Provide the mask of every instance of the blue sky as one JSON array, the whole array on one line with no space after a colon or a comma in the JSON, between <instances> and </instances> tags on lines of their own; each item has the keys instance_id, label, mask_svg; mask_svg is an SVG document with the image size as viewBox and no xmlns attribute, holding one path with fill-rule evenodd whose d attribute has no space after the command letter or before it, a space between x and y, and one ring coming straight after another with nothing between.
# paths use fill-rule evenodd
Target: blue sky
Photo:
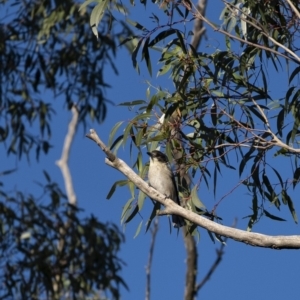
<instances>
[{"instance_id":1,"label":"blue sky","mask_svg":"<svg viewBox=\"0 0 300 300\"><path fill-rule=\"evenodd\" d=\"M300 252L295 250L275 250L255 248L228 239L223 260L210 280L199 293L198 299L298 299L300 295L299 277L300 273ZM122 174L104 164L104 155L95 143L84 137L85 131L80 126L71 151L70 166L79 206L85 208L85 214L94 214L103 222L109 221L119 224L122 207L131 196L127 188L119 188L110 200L105 200L112 183L125 178ZM159 219L159 231L155 247L152 269L151 299L183 299L185 275L185 250L181 233L177 236L176 232L169 233L169 226L165 216ZM54 124L52 142L54 147L47 156L42 158L39 165L32 156L31 162L19 161L13 155L1 163L1 171L18 167L18 172L4 178L6 186L10 189L22 189L26 192L38 194L42 192L34 181L41 180L42 170L46 169L52 178L63 186L62 176L54 161L59 159L64 138L71 115L64 110L60 99L53 100L49 94L48 102L55 101L56 114L53 118ZM151 235L142 233L134 239L136 229L142 217L145 219L149 216L152 203L147 199L141 218L137 216L124 230L126 241L122 248L120 255L126 263L122 275L129 287L129 291L122 291L122 300L144 299L146 278L145 269L148 258ZM150 78L143 62L140 76L133 70L130 54L123 48L117 55L116 62L120 75L116 76L108 67L105 73L106 80L113 87L106 91L107 97L116 104L137 99L146 99L146 80L150 80L154 85L171 88L171 81L168 77ZM231 226L237 217L237 228L246 229L248 220L242 218L250 213L251 200L244 189L240 188L229 195L218 208L218 213L222 216L224 225ZM283 207L280 215L288 222L276 222L264 217L254 228L255 232L273 235L299 234L299 226L294 224L287 207ZM205 230L199 229L201 237L198 246L198 280L200 281L210 267L216 257L215 249L219 247L219 243L213 244ZM106 120L100 125L90 124L90 128L95 128L104 143L108 141L109 133L114 124L119 121L129 121L134 115L134 110L130 112L127 108L109 105ZM226 171L219 180L216 199L212 189L200 188L199 197L210 210L220 198L235 186L231 179L238 183L238 175L233 171ZM222 48L224 37L207 29L206 39L202 41L200 50L204 51L211 47ZM151 13L137 2L130 18L148 26L156 26L147 18ZM218 19L223 5L221 1L208 1L207 16L216 23L221 23ZM268 79L272 85L272 94L285 94L286 89L280 80L270 72ZM125 147L119 150L118 155L130 165L129 149ZM294 203L298 214L300 206L295 192ZM153 59L153 70L160 68ZM1 147L0 151L2 158L5 152ZM284 165L283 170L288 169L290 165ZM147 7L154 7L149 2ZM277 159L273 162L278 163Z\"/></svg>"}]
</instances>

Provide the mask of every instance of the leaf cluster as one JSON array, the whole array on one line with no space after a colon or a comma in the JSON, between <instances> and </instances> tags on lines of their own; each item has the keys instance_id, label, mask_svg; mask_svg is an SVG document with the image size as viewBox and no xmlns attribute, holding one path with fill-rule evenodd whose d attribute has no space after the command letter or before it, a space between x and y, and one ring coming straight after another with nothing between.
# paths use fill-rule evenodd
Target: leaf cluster
<instances>
[{"instance_id":1,"label":"leaf cluster","mask_svg":"<svg viewBox=\"0 0 300 300\"><path fill-rule=\"evenodd\" d=\"M137 22L132 23L140 34L132 36L139 41L132 53L133 68L137 69L137 57L140 52L151 76L152 72L151 53L152 49L159 50L161 54L159 61L162 66L157 75L169 75L174 84L174 90L170 92L158 87L150 96L150 86L147 92L148 100L135 100L121 104L136 109L136 115L125 127L122 133L115 138L122 124L118 123L111 132L110 145L115 150L129 142L131 152L134 146L138 154L134 166L142 177L147 173L147 165L143 164L142 148L146 147L149 152L159 146L163 148L172 162L176 152L176 165L184 167L183 174L189 174L196 182L195 189L212 186L216 196L219 176L224 172L237 172L241 180L231 189L242 186L246 188L252 200L252 213L249 217L248 230L263 216L279 221L283 219L267 211L267 204L279 211L282 204L287 206L295 222L298 220L289 190L296 187L299 181L299 127L300 123L299 104L299 87L294 83L299 74L300 69L296 60L298 27L292 9L283 1L269 1L266 8L265 2L250 1L242 1L242 6L225 2L226 6L223 13L225 44L223 50L218 49L212 53L196 51L188 41L189 33L185 30L178 29L179 20L186 21L176 8L180 8L181 2L176 2L172 6L172 23L168 22L166 26L158 24L155 28L149 29ZM274 96L271 92L276 76L285 78L287 85L283 94ZM142 208L136 201L133 194L126 207L130 217L124 221L131 220ZM293 162L291 170L282 170L282 163L292 157ZM198 211L194 205L193 197L186 197L187 206L194 211ZM283 65L292 71L286 78L286 73L282 71ZM233 26L229 24L234 17L237 21ZM218 202L212 213L225 197ZM235 35L229 33L234 27ZM247 25L247 31L240 27ZM240 44L234 43L236 37ZM207 21L215 29L215 25ZM176 12L179 19L175 19Z\"/></svg>"},{"instance_id":2,"label":"leaf cluster","mask_svg":"<svg viewBox=\"0 0 300 300\"><path fill-rule=\"evenodd\" d=\"M62 107L69 108L76 103L80 113L80 123L85 124L89 118L101 123L106 115L106 99L102 91L109 86L103 75L104 69L107 64L117 73L117 67L114 62L117 45L121 38L127 37L130 31L125 23L116 30L110 28L112 20L110 16L106 14L101 25L101 33L97 41L88 27L89 14L87 9L79 11L79 4L73 1L36 1L13 1L0 3L1 10L7 11L7 15L2 21L0 28L1 39L0 44L0 71L1 75L0 92L0 141L7 144L7 154L27 155L35 148L37 159L41 151L46 154L51 147L50 141L51 137L52 119L55 112L53 99L58 96L62 103Z\"/></svg>"},{"instance_id":3,"label":"leaf cluster","mask_svg":"<svg viewBox=\"0 0 300 300\"><path fill-rule=\"evenodd\" d=\"M13 196L1 191L0 202L1 236L0 241L1 269L0 276L2 284L0 299L86 299L91 296L95 299L103 299L104 295L109 295L113 299L120 299L119 286L127 287L120 275L124 263L117 255L125 238L115 225L100 222L93 216L82 218L81 210L65 203L65 197L56 184L48 176L48 182L44 188L45 193L43 199L47 197L51 201L38 199L32 195L28 195L18 192Z\"/></svg>"}]
</instances>

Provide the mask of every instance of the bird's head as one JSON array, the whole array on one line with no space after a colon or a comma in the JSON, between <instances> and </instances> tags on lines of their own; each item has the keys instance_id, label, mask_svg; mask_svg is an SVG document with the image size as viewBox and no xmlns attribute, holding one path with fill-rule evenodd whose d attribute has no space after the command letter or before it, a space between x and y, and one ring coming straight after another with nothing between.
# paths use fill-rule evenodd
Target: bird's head
<instances>
[{"instance_id":1,"label":"bird's head","mask_svg":"<svg viewBox=\"0 0 300 300\"><path fill-rule=\"evenodd\" d=\"M147 152L147 153L150 157L150 161L157 161L163 163L167 163L168 161L168 160L167 156L163 153L157 150L153 150L152 152Z\"/></svg>"}]
</instances>

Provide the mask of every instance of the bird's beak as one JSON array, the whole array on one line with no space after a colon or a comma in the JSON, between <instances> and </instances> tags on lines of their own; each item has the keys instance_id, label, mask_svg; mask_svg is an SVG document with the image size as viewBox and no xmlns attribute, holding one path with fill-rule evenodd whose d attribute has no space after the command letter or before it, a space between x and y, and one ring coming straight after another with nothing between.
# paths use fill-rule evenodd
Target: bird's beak
<instances>
[{"instance_id":1,"label":"bird's beak","mask_svg":"<svg viewBox=\"0 0 300 300\"><path fill-rule=\"evenodd\" d=\"M152 153L151 152L147 152L147 153L152 159Z\"/></svg>"}]
</instances>

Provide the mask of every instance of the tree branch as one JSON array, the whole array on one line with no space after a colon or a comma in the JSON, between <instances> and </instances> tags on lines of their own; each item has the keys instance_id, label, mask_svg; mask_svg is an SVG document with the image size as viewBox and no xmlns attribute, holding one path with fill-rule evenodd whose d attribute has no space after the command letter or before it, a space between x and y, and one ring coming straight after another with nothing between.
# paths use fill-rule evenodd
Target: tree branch
<instances>
[{"instance_id":1,"label":"tree branch","mask_svg":"<svg viewBox=\"0 0 300 300\"><path fill-rule=\"evenodd\" d=\"M57 162L56 160L56 164L60 169L62 173L64 181L67 196L69 203L69 204L76 205L77 203L76 195L74 191L71 174L68 165L68 161L71 147L76 131L76 129L78 121L78 111L75 105L72 108L72 113L73 115L68 127L68 131L65 138L61 157Z\"/></svg>"},{"instance_id":2,"label":"tree branch","mask_svg":"<svg viewBox=\"0 0 300 300\"><path fill-rule=\"evenodd\" d=\"M295 235L291 236L271 236L237 229L218 224L182 207L178 205L172 200L166 197L154 189L139 176L122 160L116 157L106 146L100 139L95 131L91 129L89 134L85 135L98 144L108 157L104 160L106 164L118 170L122 173L138 187L143 192L153 199L164 205L165 207L164 211L159 213L159 215L166 214L175 214L181 216L199 226L219 235L230 238L243 243L253 246L275 249L300 249L300 236Z\"/></svg>"},{"instance_id":3,"label":"tree branch","mask_svg":"<svg viewBox=\"0 0 300 300\"><path fill-rule=\"evenodd\" d=\"M203 27L203 22L200 18L196 18L194 22L193 37L191 43L195 50L196 49L198 48L201 41L201 39L206 30L204 26ZM196 6L199 12L204 16L205 14L207 4L207 0L198 0L197 6Z\"/></svg>"},{"instance_id":4,"label":"tree branch","mask_svg":"<svg viewBox=\"0 0 300 300\"><path fill-rule=\"evenodd\" d=\"M196 292L197 292L206 284L208 280L210 280L211 275L214 273L221 261L223 257L225 244L226 239L225 239L223 244L222 242L219 248L220 249L216 249L217 256L214 262L205 276L202 280L202 281L197 284L196 287Z\"/></svg>"},{"instance_id":5,"label":"tree branch","mask_svg":"<svg viewBox=\"0 0 300 300\"><path fill-rule=\"evenodd\" d=\"M296 14L299 19L300 19L300 13L290 0L286 0L289 4L294 13Z\"/></svg>"},{"instance_id":6,"label":"tree branch","mask_svg":"<svg viewBox=\"0 0 300 300\"><path fill-rule=\"evenodd\" d=\"M184 299L186 300L190 300L195 299L196 293L197 292L195 288L196 287L197 265L198 257L196 249L196 243L194 237L188 233L186 228L184 228L183 233L185 236L184 238L185 246L187 254L187 263L186 261L187 266L186 273L185 288L185 292Z\"/></svg>"},{"instance_id":7,"label":"tree branch","mask_svg":"<svg viewBox=\"0 0 300 300\"><path fill-rule=\"evenodd\" d=\"M146 267L146 293L145 300L150 300L151 282L151 269L153 256L156 237L159 228L158 225L158 218L156 218L154 222L154 225L152 231L151 229L151 233L152 237L150 246L149 253L148 263Z\"/></svg>"},{"instance_id":8,"label":"tree branch","mask_svg":"<svg viewBox=\"0 0 300 300\"><path fill-rule=\"evenodd\" d=\"M275 41L278 46L282 48L289 53L295 58L289 57L271 48L269 48L259 44L253 43L242 38L240 38L226 31L221 29L216 26L201 14L201 13L194 4L193 6L193 7L195 11L191 13L193 14L195 18L198 18L204 22L208 25L214 30L227 36L235 40L242 42L243 44L247 44L257 48L265 50L275 54L289 60L292 60L298 63L300 63L300 58L288 49L283 45ZM267 37L270 39L269 35ZM274 42L273 38L272 41Z\"/></svg>"}]
</instances>

